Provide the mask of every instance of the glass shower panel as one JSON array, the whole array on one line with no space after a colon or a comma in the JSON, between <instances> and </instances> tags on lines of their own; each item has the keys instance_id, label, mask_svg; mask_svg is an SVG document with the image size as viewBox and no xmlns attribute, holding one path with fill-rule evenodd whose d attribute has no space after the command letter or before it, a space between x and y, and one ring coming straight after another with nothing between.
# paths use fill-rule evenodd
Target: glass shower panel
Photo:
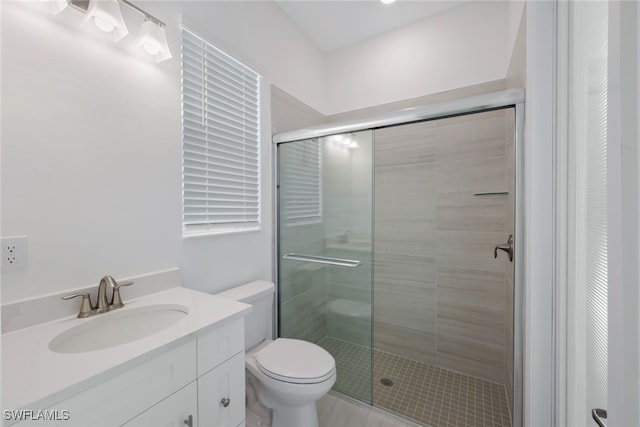
<instances>
[{"instance_id":1,"label":"glass shower panel","mask_svg":"<svg viewBox=\"0 0 640 427\"><path fill-rule=\"evenodd\" d=\"M322 346L335 357L337 368L337 379L333 389L362 401L371 402L371 360L372 326L371 321L372 271L373 139L372 131L358 132L279 144L278 149L278 222L279 230L278 253L278 310L279 336L307 340Z\"/></svg>"}]
</instances>

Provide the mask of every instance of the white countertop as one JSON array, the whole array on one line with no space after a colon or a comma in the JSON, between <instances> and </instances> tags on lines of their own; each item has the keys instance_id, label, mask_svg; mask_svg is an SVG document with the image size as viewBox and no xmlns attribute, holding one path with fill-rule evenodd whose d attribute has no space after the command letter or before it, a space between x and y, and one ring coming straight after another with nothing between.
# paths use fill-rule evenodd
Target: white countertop
<instances>
[{"instance_id":1,"label":"white countertop","mask_svg":"<svg viewBox=\"0 0 640 427\"><path fill-rule=\"evenodd\" d=\"M181 287L178 287L125 302L125 308L83 319L73 316L4 334L2 338L2 400L4 409L44 409L126 370L146 359L151 359L161 352L187 340L195 334L244 315L252 309L249 305ZM73 327L115 313L130 309L158 304L179 304L189 308L189 314L168 328L139 340L105 349L81 353L55 353L48 348L49 342L60 333Z\"/></svg>"}]
</instances>

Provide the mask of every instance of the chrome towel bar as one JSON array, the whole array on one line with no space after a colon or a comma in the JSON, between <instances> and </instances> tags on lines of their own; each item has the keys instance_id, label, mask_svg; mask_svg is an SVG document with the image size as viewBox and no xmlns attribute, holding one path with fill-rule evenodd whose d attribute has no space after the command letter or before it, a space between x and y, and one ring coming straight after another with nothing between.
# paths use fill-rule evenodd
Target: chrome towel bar
<instances>
[{"instance_id":1,"label":"chrome towel bar","mask_svg":"<svg viewBox=\"0 0 640 427\"><path fill-rule=\"evenodd\" d=\"M307 255L292 253L287 254L283 255L283 259L288 259L323 264L330 265L353 268L360 266L361 262L357 260L353 260L336 258L326 257L311 255Z\"/></svg>"}]
</instances>

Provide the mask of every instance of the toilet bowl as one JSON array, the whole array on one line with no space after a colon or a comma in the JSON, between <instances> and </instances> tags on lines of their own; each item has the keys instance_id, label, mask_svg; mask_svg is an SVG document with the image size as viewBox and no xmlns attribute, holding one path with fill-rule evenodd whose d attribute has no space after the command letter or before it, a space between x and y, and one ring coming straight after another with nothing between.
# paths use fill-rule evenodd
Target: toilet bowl
<instances>
[{"instance_id":1,"label":"toilet bowl","mask_svg":"<svg viewBox=\"0 0 640 427\"><path fill-rule=\"evenodd\" d=\"M318 422L315 403L330 390L336 379L335 361L331 355L319 346L305 341L281 338L274 341L266 341L246 353L246 366L248 373L256 379L258 398L264 405L272 410L272 427L318 427Z\"/></svg>"},{"instance_id":2,"label":"toilet bowl","mask_svg":"<svg viewBox=\"0 0 640 427\"><path fill-rule=\"evenodd\" d=\"M272 329L274 284L270 282L256 281L219 294L218 296L254 305L253 310L245 319L245 348L247 380L247 408L257 407L254 394L262 404L271 410L271 427L319 427L315 403L330 390L336 380L335 360L326 350L310 342L295 339L281 338L271 340Z\"/></svg>"}]
</instances>

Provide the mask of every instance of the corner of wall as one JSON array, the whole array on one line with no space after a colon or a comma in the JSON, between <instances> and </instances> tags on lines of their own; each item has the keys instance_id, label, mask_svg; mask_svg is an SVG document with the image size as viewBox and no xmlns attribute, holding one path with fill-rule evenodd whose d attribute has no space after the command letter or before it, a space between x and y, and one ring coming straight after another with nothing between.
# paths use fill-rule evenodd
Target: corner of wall
<instances>
[{"instance_id":1,"label":"corner of wall","mask_svg":"<svg viewBox=\"0 0 640 427\"><path fill-rule=\"evenodd\" d=\"M506 89L517 88L524 88L526 79L526 8L523 8L520 16L519 24L514 42L506 77Z\"/></svg>"}]
</instances>

